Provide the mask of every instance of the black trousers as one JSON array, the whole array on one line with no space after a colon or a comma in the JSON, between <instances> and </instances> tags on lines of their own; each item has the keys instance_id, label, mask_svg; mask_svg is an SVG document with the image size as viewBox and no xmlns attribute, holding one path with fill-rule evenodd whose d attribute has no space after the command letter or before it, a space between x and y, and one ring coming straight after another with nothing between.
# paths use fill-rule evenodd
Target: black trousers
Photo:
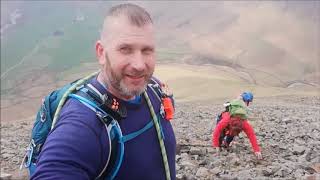
<instances>
[{"instance_id":1,"label":"black trousers","mask_svg":"<svg viewBox=\"0 0 320 180\"><path fill-rule=\"evenodd\" d=\"M228 130L224 129L220 135L219 138L219 142L220 148L223 144L222 143L225 139L225 143L227 144L228 147L229 145L233 140L234 138L234 136L228 135L226 135L226 131ZM223 114L221 114L217 116L216 123L217 124L221 121L222 117L221 115Z\"/></svg>"}]
</instances>

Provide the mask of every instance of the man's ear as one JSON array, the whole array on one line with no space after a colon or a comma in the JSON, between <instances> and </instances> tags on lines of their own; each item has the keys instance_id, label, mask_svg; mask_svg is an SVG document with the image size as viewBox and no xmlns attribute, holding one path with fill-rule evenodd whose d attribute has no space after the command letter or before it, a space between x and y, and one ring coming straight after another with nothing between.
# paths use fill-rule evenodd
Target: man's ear
<instances>
[{"instance_id":1,"label":"man's ear","mask_svg":"<svg viewBox=\"0 0 320 180\"><path fill-rule=\"evenodd\" d=\"M104 63L105 65L105 60L104 47L101 41L99 39L96 43L95 48L96 53L96 57L98 60L99 64L103 65Z\"/></svg>"}]
</instances>

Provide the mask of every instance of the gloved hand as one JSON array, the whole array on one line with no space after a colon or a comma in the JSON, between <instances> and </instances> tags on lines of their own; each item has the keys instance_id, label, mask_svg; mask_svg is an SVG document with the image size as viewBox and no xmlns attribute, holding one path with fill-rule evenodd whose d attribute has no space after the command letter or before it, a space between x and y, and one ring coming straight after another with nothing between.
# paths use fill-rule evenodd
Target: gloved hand
<instances>
[{"instance_id":1,"label":"gloved hand","mask_svg":"<svg viewBox=\"0 0 320 180\"><path fill-rule=\"evenodd\" d=\"M255 152L255 155L259 161L260 160L262 159L262 155L261 152Z\"/></svg>"}]
</instances>

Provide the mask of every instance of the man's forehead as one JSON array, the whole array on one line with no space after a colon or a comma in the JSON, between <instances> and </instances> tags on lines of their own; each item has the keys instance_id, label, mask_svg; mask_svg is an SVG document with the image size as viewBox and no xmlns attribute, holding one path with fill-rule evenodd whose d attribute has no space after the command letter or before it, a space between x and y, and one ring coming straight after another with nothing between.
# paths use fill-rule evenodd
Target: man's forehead
<instances>
[{"instance_id":1,"label":"man's forehead","mask_svg":"<svg viewBox=\"0 0 320 180\"><path fill-rule=\"evenodd\" d=\"M110 40L110 45L112 44L115 46L125 46L123 45L134 46L148 47L152 48L155 46L155 42L153 36L151 35L143 34L139 34L129 33L127 34L123 34L116 36L111 37Z\"/></svg>"},{"instance_id":2,"label":"man's forehead","mask_svg":"<svg viewBox=\"0 0 320 180\"><path fill-rule=\"evenodd\" d=\"M133 40L139 42L153 46L154 44L154 34L153 25L150 23L144 25L140 27L137 26L130 23L127 19L117 18L113 18L111 19L107 19L105 23L104 30L102 35L104 40L109 43L124 44L128 44L133 43Z\"/></svg>"}]
</instances>

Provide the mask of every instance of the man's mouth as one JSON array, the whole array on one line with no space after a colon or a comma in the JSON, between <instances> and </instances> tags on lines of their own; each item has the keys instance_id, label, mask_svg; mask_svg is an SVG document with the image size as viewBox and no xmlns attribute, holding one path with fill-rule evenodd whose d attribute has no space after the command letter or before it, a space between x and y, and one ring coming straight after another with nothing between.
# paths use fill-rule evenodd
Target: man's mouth
<instances>
[{"instance_id":1,"label":"man's mouth","mask_svg":"<svg viewBox=\"0 0 320 180\"><path fill-rule=\"evenodd\" d=\"M144 76L142 75L127 75L127 77L129 77L131 79L138 80L144 78Z\"/></svg>"},{"instance_id":2,"label":"man's mouth","mask_svg":"<svg viewBox=\"0 0 320 180\"><path fill-rule=\"evenodd\" d=\"M132 83L135 84L139 84L143 81L145 80L145 76L143 75L126 75L127 79Z\"/></svg>"}]
</instances>

